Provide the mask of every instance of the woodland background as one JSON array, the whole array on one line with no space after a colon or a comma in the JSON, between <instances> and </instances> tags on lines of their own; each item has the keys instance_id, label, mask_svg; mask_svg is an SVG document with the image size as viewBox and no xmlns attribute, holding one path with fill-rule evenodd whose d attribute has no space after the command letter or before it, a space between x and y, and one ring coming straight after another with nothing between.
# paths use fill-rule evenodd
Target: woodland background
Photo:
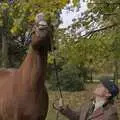
<instances>
[{"instance_id":1,"label":"woodland background","mask_svg":"<svg viewBox=\"0 0 120 120\"><path fill-rule=\"evenodd\" d=\"M112 79L119 85L120 73L120 13L120 0L83 0L82 2L85 2L87 6L87 10L81 14L81 16L73 20L73 24L65 28L60 28L59 25L62 24L62 19L60 16L62 10L66 8L69 12L75 10L79 11L81 7L81 1L79 0L73 0L71 5L69 4L70 0L1 0L0 3L0 67L3 68L16 68L20 66L24 59L27 52L28 46L24 46L25 37L25 33L32 28L35 16L37 13L42 12L45 14L47 20L53 24L54 28L54 36L53 45L55 49L49 53L48 62L48 72L46 80L46 84L49 90L58 90L58 85L55 74L57 67L57 70L59 77L61 89L64 91L74 92L74 93L69 93L69 96L75 96L73 94L77 91L85 90L83 92L89 87L89 83L96 84L101 76L108 76ZM56 60L56 67L55 69L54 62L54 57ZM53 93L56 94L51 92L50 95L52 96ZM80 92L78 95L83 94Z\"/></svg>"}]
</instances>

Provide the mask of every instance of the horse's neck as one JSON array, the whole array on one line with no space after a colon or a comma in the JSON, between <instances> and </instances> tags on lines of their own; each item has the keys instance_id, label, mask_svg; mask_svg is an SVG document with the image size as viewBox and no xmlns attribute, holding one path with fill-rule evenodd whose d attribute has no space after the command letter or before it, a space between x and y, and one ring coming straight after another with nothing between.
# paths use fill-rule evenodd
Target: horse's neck
<instances>
[{"instance_id":1,"label":"horse's neck","mask_svg":"<svg viewBox=\"0 0 120 120\"><path fill-rule=\"evenodd\" d=\"M28 85L29 84L33 85L34 88L37 84L38 88L39 86L43 86L44 84L46 71L47 63L47 51L45 51L43 50L39 52L34 50L33 50L30 46L29 51L23 63L20 68L20 72L22 73L22 77L23 81L26 81Z\"/></svg>"}]
</instances>

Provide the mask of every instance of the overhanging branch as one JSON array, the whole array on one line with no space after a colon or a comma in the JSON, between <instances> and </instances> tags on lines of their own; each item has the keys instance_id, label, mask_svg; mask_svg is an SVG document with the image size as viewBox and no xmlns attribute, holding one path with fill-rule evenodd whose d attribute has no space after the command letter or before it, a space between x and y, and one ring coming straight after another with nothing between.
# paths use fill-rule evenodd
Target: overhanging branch
<instances>
[{"instance_id":1,"label":"overhanging branch","mask_svg":"<svg viewBox=\"0 0 120 120\"><path fill-rule=\"evenodd\" d=\"M86 4L102 4L115 5L120 5L120 2L89 2Z\"/></svg>"},{"instance_id":2,"label":"overhanging branch","mask_svg":"<svg viewBox=\"0 0 120 120\"><path fill-rule=\"evenodd\" d=\"M120 15L118 13L103 13L104 16L113 16Z\"/></svg>"},{"instance_id":3,"label":"overhanging branch","mask_svg":"<svg viewBox=\"0 0 120 120\"><path fill-rule=\"evenodd\" d=\"M98 32L112 28L118 26L120 24L112 24L114 25L107 26L99 29L93 30L88 32L84 35L81 37L87 37L97 32Z\"/></svg>"}]
</instances>

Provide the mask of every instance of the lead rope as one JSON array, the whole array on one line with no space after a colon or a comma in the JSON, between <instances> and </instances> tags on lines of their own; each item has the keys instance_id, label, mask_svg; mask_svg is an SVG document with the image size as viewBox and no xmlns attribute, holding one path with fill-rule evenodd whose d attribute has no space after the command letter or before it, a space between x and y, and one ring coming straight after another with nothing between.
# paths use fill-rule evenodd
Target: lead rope
<instances>
[{"instance_id":1,"label":"lead rope","mask_svg":"<svg viewBox=\"0 0 120 120\"><path fill-rule=\"evenodd\" d=\"M55 73L57 82L57 86L59 91L60 97L63 98L62 92L61 88L60 83L58 72L56 61L55 57L54 59L53 62L54 60Z\"/></svg>"},{"instance_id":2,"label":"lead rope","mask_svg":"<svg viewBox=\"0 0 120 120\"><path fill-rule=\"evenodd\" d=\"M56 62L56 54L54 53L54 46L53 45L51 47L52 54L54 56L53 63L54 64L54 68L55 68L55 76L56 76L57 85L56 85L58 89L58 92L59 92L59 106L63 106L64 105L64 101L63 101L63 94L62 94L61 86L60 86L59 74L58 75L57 62ZM56 120L59 120L59 111L56 110ZM52 29L54 31L54 27L52 26ZM53 33L52 35L51 38L53 38ZM54 33L54 32L53 32Z\"/></svg>"},{"instance_id":3,"label":"lead rope","mask_svg":"<svg viewBox=\"0 0 120 120\"><path fill-rule=\"evenodd\" d=\"M57 86L59 93L59 98L60 96L59 101L59 106L63 106L64 104L63 100L63 96L60 84L59 76L56 62L55 55L53 61L54 61L55 73L57 82ZM59 111L56 110L56 120L59 120Z\"/></svg>"},{"instance_id":4,"label":"lead rope","mask_svg":"<svg viewBox=\"0 0 120 120\"><path fill-rule=\"evenodd\" d=\"M57 66L56 60L56 56L54 52L53 51L53 47L52 49L52 53L54 57L53 62L55 71L55 75L57 83L57 85L56 85L58 89L59 95L59 106L63 106L64 104L63 100L63 96L60 84L59 76ZM56 120L59 120L59 115L60 117L59 113L60 115L59 111L56 110Z\"/></svg>"}]
</instances>

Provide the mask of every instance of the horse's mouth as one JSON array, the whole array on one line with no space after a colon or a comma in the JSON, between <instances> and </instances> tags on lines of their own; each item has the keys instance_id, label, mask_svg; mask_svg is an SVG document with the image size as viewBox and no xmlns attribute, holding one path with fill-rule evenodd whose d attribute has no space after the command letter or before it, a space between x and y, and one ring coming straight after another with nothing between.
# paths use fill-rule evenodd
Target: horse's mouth
<instances>
[{"instance_id":1,"label":"horse's mouth","mask_svg":"<svg viewBox=\"0 0 120 120\"><path fill-rule=\"evenodd\" d=\"M39 30L47 30L48 26L39 26Z\"/></svg>"}]
</instances>

